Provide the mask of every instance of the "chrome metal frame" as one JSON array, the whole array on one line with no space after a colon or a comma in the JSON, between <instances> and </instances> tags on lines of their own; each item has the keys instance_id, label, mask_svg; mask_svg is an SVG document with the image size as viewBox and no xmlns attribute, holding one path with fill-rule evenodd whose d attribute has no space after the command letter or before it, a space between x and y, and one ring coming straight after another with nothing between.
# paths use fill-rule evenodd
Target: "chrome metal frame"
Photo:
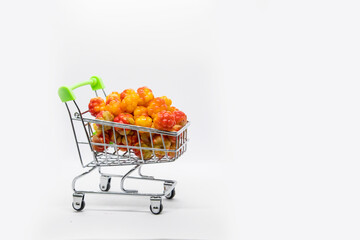
<instances>
[{"instance_id":1,"label":"chrome metal frame","mask_svg":"<svg viewBox=\"0 0 360 240\"><path fill-rule=\"evenodd\" d=\"M75 177L72 183L73 193L73 205L74 209L79 211L83 209L84 205L84 195L89 193L92 194L110 194L140 196L149 196L151 201L150 210L155 214L159 214L162 209L162 197L167 196L175 189L177 182L173 180L159 179L152 176L146 176L141 173L141 166L148 164L173 162L185 153L187 149L187 129L190 124L189 122L182 128L176 132L161 131L156 129L100 120L83 116L87 114L90 115L87 111L82 113L75 100L73 101L76 111L71 113L68 103L65 103L70 119L73 132L81 164L83 168L90 168L88 170ZM164 183L164 189L162 193L142 193L137 190L126 189L123 184L127 178L133 179L153 181L160 181ZM91 137L95 134L90 124L95 124L102 129L102 136L105 136L105 127L110 128L115 137L119 128L124 134L126 144L116 142L116 136L114 139L116 143L106 143L105 138L103 143L95 143L91 141ZM96 169L100 175L100 187L102 191L83 190L75 188L77 180L87 175ZM123 166L134 165L134 167L125 174L121 175L105 173L101 170L104 167ZM90 150L93 154L93 160L85 165L80 149L80 145L89 145ZM120 185L120 191L108 191L110 187L103 184L110 184L110 178L121 178ZM79 122L86 134L87 141L79 141L74 122ZM144 133L149 134L151 145L147 147L141 146L140 135ZM127 138L130 133L132 134L136 134L139 140L139 146L130 145ZM165 137L175 140L175 148L169 149L166 148ZM154 136L161 136L162 146L154 146L153 141ZM152 151L151 158L145 160L143 155L144 151ZM100 152L94 150L95 146L102 146L104 150ZM138 176L129 176L136 170L138 170ZM140 151L140 156L135 155L134 150ZM118 149L127 149L123 152ZM105 91L103 91L104 96L106 97ZM98 96L97 92L95 91L96 96Z\"/></svg>"}]
</instances>

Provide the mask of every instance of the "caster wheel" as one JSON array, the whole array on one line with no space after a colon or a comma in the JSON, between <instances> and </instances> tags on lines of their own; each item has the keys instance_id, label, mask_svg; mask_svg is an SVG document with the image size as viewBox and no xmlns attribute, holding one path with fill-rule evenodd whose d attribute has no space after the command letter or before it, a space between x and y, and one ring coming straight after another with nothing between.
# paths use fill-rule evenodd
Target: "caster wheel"
<instances>
[{"instance_id":1,"label":"caster wheel","mask_svg":"<svg viewBox=\"0 0 360 240\"><path fill-rule=\"evenodd\" d=\"M169 194L165 196L167 199L173 199L175 196L175 189L173 189Z\"/></svg>"},{"instance_id":2,"label":"caster wheel","mask_svg":"<svg viewBox=\"0 0 360 240\"><path fill-rule=\"evenodd\" d=\"M163 209L162 201L161 197L151 197L150 200L150 210L153 214L157 215L161 213Z\"/></svg>"},{"instance_id":3,"label":"caster wheel","mask_svg":"<svg viewBox=\"0 0 360 240\"><path fill-rule=\"evenodd\" d=\"M104 191L109 191L111 186L111 179L110 177L106 177L102 176L100 180L100 182L99 186L100 190L106 192Z\"/></svg>"},{"instance_id":4,"label":"caster wheel","mask_svg":"<svg viewBox=\"0 0 360 240\"><path fill-rule=\"evenodd\" d=\"M163 209L163 205L161 204L160 203L160 207L158 207L150 205L150 211L155 215L157 215L161 213Z\"/></svg>"},{"instance_id":5,"label":"caster wheel","mask_svg":"<svg viewBox=\"0 0 360 240\"><path fill-rule=\"evenodd\" d=\"M73 196L73 200L72 207L75 208L73 209L77 211L81 211L83 210L85 206L84 197L85 195L82 193L74 193Z\"/></svg>"},{"instance_id":6,"label":"caster wheel","mask_svg":"<svg viewBox=\"0 0 360 240\"><path fill-rule=\"evenodd\" d=\"M84 201L80 201L82 202L78 205L77 204L79 203L73 202L72 205L73 209L74 207L74 210L78 211L82 211L83 210L85 206L85 202Z\"/></svg>"}]
</instances>

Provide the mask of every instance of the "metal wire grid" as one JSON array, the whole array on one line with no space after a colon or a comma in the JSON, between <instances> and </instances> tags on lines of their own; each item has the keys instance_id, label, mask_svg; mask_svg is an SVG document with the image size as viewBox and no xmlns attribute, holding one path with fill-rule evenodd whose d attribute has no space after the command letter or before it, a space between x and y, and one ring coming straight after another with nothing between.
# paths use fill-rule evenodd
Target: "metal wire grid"
<instances>
[{"instance_id":1,"label":"metal wire grid","mask_svg":"<svg viewBox=\"0 0 360 240\"><path fill-rule=\"evenodd\" d=\"M95 123L101 126L103 137L105 134L104 127L106 126L111 127L111 130L114 135L118 134L115 128L121 128L123 131L126 144L117 143L117 139L115 136L113 143L106 143L104 138L104 143L99 143L89 142L94 150L94 146L100 146L104 147L104 152L97 152L93 150L94 154L94 161L93 161L83 167L102 166L136 165L141 164L163 163L175 161L178 158L186 151L187 143L187 125L175 134L169 134L168 132L160 131L154 129L134 126L132 125L121 124L99 120L87 119L83 118L84 122L85 122L90 136L94 134L90 123ZM130 130L135 131L135 134L139 141L139 146L130 145L128 142L126 130ZM150 138L151 147L141 146L140 133L142 134L147 133ZM175 138L175 149L166 149L164 137L171 137ZM162 147L154 147L153 140L153 136L157 136L161 135ZM144 159L143 151L152 151L152 156L148 159ZM165 155L159 158L155 153L159 152ZM135 149L139 150L140 156L135 155L134 150ZM79 144L90 144L87 142L79 142ZM126 149L125 153L119 149L119 148ZM81 120L78 118L73 118L73 120Z\"/></svg>"},{"instance_id":2,"label":"metal wire grid","mask_svg":"<svg viewBox=\"0 0 360 240\"><path fill-rule=\"evenodd\" d=\"M82 167L110 166L135 165L172 162L179 158L187 149L187 144L188 140L187 133L187 129L190 124L189 122L181 129L176 132L171 132L163 131L151 128L137 126L95 119L87 118L82 117L88 112L81 113L80 109L75 101L73 101L78 111L73 114L73 118L67 103L65 103L70 117L74 135ZM110 128L114 137L114 143L106 143L105 137L103 137L104 143L96 143L91 141L91 138L94 134L91 124L96 124L102 129L102 136L105 136L105 127ZM95 159L89 163L85 164L83 162L80 150L79 145L89 145ZM77 135L73 121L80 121L87 136L87 141L78 141ZM128 143L128 137L127 130L133 131L133 134L136 134L138 139L138 146L134 146ZM140 135L145 133L149 134L151 147L141 146L141 140ZM166 148L165 139L166 137L175 139L175 148L169 149ZM124 134L125 143L118 143L116 135L117 133L116 129L121 129ZM161 136L162 147L154 147L153 140L154 136ZM144 159L143 152L145 151L152 151L152 156L148 159ZM98 152L94 150L94 146L102 146L105 150ZM140 151L140 157L134 154L134 150ZM124 152L119 150L119 148L126 149Z\"/></svg>"}]
</instances>

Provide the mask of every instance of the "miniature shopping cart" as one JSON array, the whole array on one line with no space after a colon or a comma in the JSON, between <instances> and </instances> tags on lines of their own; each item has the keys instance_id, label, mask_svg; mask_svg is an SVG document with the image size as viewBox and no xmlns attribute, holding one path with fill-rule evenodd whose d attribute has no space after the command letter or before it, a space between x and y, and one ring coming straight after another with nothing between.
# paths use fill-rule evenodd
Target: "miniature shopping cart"
<instances>
[{"instance_id":1,"label":"miniature shopping cart","mask_svg":"<svg viewBox=\"0 0 360 240\"><path fill-rule=\"evenodd\" d=\"M160 131L156 129L95 119L86 110L82 112L77 104L73 90L82 86L89 85L98 97L98 91L100 91L106 96L101 78L94 76L88 80L68 87L64 86L59 88L58 93L61 101L65 103L70 119L81 164L83 168L88 168L89 170L84 172L73 179L72 186L74 192L72 206L77 211L83 210L85 206L84 198L85 194L112 194L150 197L150 209L153 214L160 214L163 208L162 197L172 199L175 195L175 191L176 181L172 180L158 179L151 176L146 176L141 173L141 167L147 164L151 164L173 162L185 153L187 146L187 130L189 122L177 132ZM143 193L136 190L132 190L124 188L124 181L128 178L163 182L164 190L159 193ZM97 168L100 175L100 191L81 190L76 188L76 182L80 178L95 170ZM117 175L103 172L103 168L108 167L127 166L133 164L133 168L123 175ZM103 137L103 142L96 142L91 139L95 134L93 128L95 124L97 127L97 131L102 131L102 136L105 136L105 130L114 136L113 141L105 141L106 137ZM120 185L120 191L110 191L111 179L115 177L121 178ZM130 134L135 135L139 139L137 144L131 144L127 141ZM117 142L116 135L120 128L123 132L125 141ZM166 146L165 138L173 141L175 147L170 148ZM149 144L145 144L140 140L144 135L150 138ZM160 139L161 145L154 146L153 141L154 138ZM90 159L85 162L84 151L88 153ZM136 169L138 172L138 176L130 176ZM85 140L80 140L79 133L82 133Z\"/></svg>"}]
</instances>

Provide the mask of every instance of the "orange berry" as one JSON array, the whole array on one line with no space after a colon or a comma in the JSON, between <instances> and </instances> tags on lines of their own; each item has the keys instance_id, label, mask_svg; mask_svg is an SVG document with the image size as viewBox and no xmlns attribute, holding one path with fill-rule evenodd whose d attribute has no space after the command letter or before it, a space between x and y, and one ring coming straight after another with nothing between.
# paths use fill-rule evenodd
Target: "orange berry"
<instances>
[{"instance_id":1,"label":"orange berry","mask_svg":"<svg viewBox=\"0 0 360 240\"><path fill-rule=\"evenodd\" d=\"M163 96L159 98L161 98L164 99L167 106L170 107L172 103L172 100L166 97L167 96Z\"/></svg>"},{"instance_id":2,"label":"orange berry","mask_svg":"<svg viewBox=\"0 0 360 240\"><path fill-rule=\"evenodd\" d=\"M137 92L140 98L139 101L138 105L141 106L148 106L149 102L154 99L154 94L153 96L152 90L146 87L142 87L137 89Z\"/></svg>"},{"instance_id":3,"label":"orange berry","mask_svg":"<svg viewBox=\"0 0 360 240\"><path fill-rule=\"evenodd\" d=\"M120 112L121 114L121 103L119 99L117 98L109 98L109 102L108 100L107 103L105 107L105 111L106 110L110 112L115 116L117 116Z\"/></svg>"},{"instance_id":4,"label":"orange berry","mask_svg":"<svg viewBox=\"0 0 360 240\"><path fill-rule=\"evenodd\" d=\"M132 115L128 113L121 113L116 117L115 117L113 121L118 123L125 124L134 125L135 123L135 121ZM131 131L130 129L127 129L115 127L115 130L121 134L121 135L125 135L125 131L126 129L126 134L129 135Z\"/></svg>"},{"instance_id":5,"label":"orange berry","mask_svg":"<svg viewBox=\"0 0 360 240\"><path fill-rule=\"evenodd\" d=\"M98 113L104 110L105 110L105 104L104 100L100 97L95 97L97 98L92 98L89 103L88 106L89 111L91 115L95 117Z\"/></svg>"},{"instance_id":6,"label":"orange berry","mask_svg":"<svg viewBox=\"0 0 360 240\"><path fill-rule=\"evenodd\" d=\"M139 100L139 96L136 92L135 94L129 94L124 97L121 101L121 108L123 112L129 113L133 113L137 106Z\"/></svg>"},{"instance_id":7,"label":"orange berry","mask_svg":"<svg viewBox=\"0 0 360 240\"><path fill-rule=\"evenodd\" d=\"M175 110L173 113L175 117L175 119L176 125L185 126L185 125L187 122L187 117L185 113L179 110Z\"/></svg>"},{"instance_id":8,"label":"orange berry","mask_svg":"<svg viewBox=\"0 0 360 240\"><path fill-rule=\"evenodd\" d=\"M96 119L106 121L112 121L114 120L114 116L108 111L101 111L101 112L97 114ZM97 127L102 130L102 126L104 130L105 131L110 130L111 128L111 126L103 125L101 124L97 124Z\"/></svg>"},{"instance_id":9,"label":"orange berry","mask_svg":"<svg viewBox=\"0 0 360 240\"><path fill-rule=\"evenodd\" d=\"M175 112L174 111L179 109L175 108L177 107L171 106L170 107L169 106L167 110L171 112Z\"/></svg>"},{"instance_id":10,"label":"orange berry","mask_svg":"<svg viewBox=\"0 0 360 240\"><path fill-rule=\"evenodd\" d=\"M155 128L160 130L169 131L173 128L176 123L174 114L169 111L163 110L156 115L153 121L154 122L154 126Z\"/></svg>"},{"instance_id":11,"label":"orange berry","mask_svg":"<svg viewBox=\"0 0 360 240\"><path fill-rule=\"evenodd\" d=\"M166 104L165 100L161 98L157 97L158 98L155 98L151 101L150 102L147 108L148 110L148 115L152 117L153 118L155 117L157 113L163 111L163 110L167 110L168 106Z\"/></svg>"},{"instance_id":12,"label":"orange berry","mask_svg":"<svg viewBox=\"0 0 360 240\"><path fill-rule=\"evenodd\" d=\"M143 106L137 106L135 110L134 111L134 117L135 119L140 116L148 116L147 112L147 108Z\"/></svg>"},{"instance_id":13,"label":"orange berry","mask_svg":"<svg viewBox=\"0 0 360 240\"><path fill-rule=\"evenodd\" d=\"M126 96L131 95L138 94L134 91L136 90L130 89L125 89L120 95L120 100L123 100Z\"/></svg>"},{"instance_id":14,"label":"orange berry","mask_svg":"<svg viewBox=\"0 0 360 240\"><path fill-rule=\"evenodd\" d=\"M150 117L146 116L141 116L135 119L135 125L141 126L144 127L151 127L152 123L152 119Z\"/></svg>"},{"instance_id":15,"label":"orange berry","mask_svg":"<svg viewBox=\"0 0 360 240\"><path fill-rule=\"evenodd\" d=\"M92 136L92 138L91 142L93 143L104 144L109 144L109 137L106 133L105 135L105 139L101 133L100 135L96 135ZM94 145L92 144L93 150L98 152L102 152L109 146L98 145Z\"/></svg>"},{"instance_id":16,"label":"orange berry","mask_svg":"<svg viewBox=\"0 0 360 240\"><path fill-rule=\"evenodd\" d=\"M174 125L174 126L171 130L171 131L175 131L175 132L179 131L182 127L181 125ZM173 143L177 143L176 142L177 137L173 136L169 136L169 140Z\"/></svg>"},{"instance_id":17,"label":"orange berry","mask_svg":"<svg viewBox=\"0 0 360 240\"><path fill-rule=\"evenodd\" d=\"M106 96L106 103L107 105L110 101L115 100L119 100L120 102L120 94L117 92L112 92L112 93Z\"/></svg>"}]
</instances>

